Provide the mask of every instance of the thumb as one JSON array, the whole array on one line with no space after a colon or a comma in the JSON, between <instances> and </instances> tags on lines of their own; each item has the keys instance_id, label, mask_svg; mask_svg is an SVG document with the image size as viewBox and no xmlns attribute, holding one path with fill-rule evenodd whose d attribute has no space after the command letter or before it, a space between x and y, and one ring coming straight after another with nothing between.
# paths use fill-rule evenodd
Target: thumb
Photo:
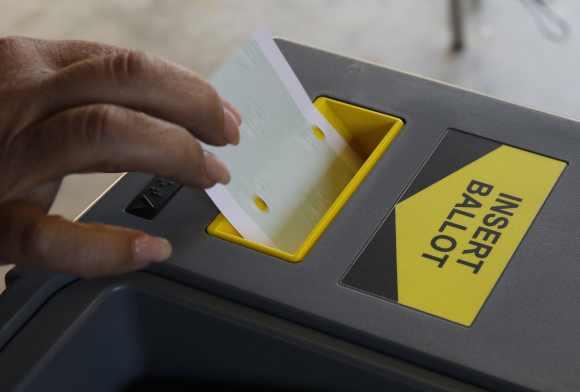
<instances>
[{"instance_id":1,"label":"thumb","mask_svg":"<svg viewBox=\"0 0 580 392\"><path fill-rule=\"evenodd\" d=\"M0 259L11 263L36 265L51 270L88 278L128 272L143 268L151 262L161 262L170 257L172 251L170 243L166 240L135 230L107 225L76 223L57 216L47 216L39 207L22 202L0 205L0 223L6 232L0 237Z\"/></svg>"}]
</instances>

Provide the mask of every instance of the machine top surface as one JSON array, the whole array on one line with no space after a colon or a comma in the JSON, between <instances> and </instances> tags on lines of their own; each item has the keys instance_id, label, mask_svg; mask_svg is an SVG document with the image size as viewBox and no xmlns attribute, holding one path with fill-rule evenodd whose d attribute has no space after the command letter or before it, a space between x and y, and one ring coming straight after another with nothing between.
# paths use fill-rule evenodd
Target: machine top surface
<instances>
[{"instance_id":1,"label":"machine top surface","mask_svg":"<svg viewBox=\"0 0 580 392\"><path fill-rule=\"evenodd\" d=\"M174 256L168 264L154 267L157 274L211 291L368 347L483 386L516 386L537 390L580 390L578 351L576 343L580 340L579 252L580 223L577 218L580 207L580 124L575 122L399 72L284 41L277 42L312 99L325 96L403 118L405 125L398 137L301 263L293 264L208 235L205 229L218 212L203 192L182 188L153 220L137 218L123 210L152 178L141 174L128 174L83 216L83 220L125 225L168 237L174 245ZM483 306L469 327L342 284L345 276L387 221L397 203L433 155L451 129L485 140L554 159L566 165L529 227ZM393 251L385 248L385 258Z\"/></svg>"}]
</instances>

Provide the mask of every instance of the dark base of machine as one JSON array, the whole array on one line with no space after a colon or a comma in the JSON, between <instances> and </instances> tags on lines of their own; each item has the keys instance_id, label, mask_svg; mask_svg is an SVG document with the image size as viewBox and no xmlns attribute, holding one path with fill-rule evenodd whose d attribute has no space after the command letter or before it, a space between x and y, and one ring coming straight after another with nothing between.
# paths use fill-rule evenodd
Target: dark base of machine
<instances>
[{"instance_id":1,"label":"dark base of machine","mask_svg":"<svg viewBox=\"0 0 580 392\"><path fill-rule=\"evenodd\" d=\"M427 390L465 390L471 387L440 375L360 347L215 296L144 273L135 273L121 278L92 281L71 281L46 298L42 306L29 298L21 307L37 307L32 318L22 325L18 334L11 337L0 351L0 391L40 391L191 391L216 390L249 391L263 390L364 391L392 389L404 391ZM2 299L23 298L17 291L32 283L25 276L17 279Z\"/></svg>"}]
</instances>

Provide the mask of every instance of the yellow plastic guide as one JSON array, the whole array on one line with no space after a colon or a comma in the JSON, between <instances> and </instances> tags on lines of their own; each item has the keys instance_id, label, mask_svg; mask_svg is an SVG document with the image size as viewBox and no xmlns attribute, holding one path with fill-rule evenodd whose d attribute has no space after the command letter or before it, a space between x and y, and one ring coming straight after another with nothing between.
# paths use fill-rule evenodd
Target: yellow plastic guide
<instances>
[{"instance_id":1,"label":"yellow plastic guide","mask_svg":"<svg viewBox=\"0 0 580 392\"><path fill-rule=\"evenodd\" d=\"M321 113L333 126L349 144L354 151L362 158L363 163L321 219L312 230L298 249L293 253L286 252L279 249L248 240L242 237L222 214L218 215L206 229L209 234L220 238L290 262L301 262L306 255L340 211L391 144L405 123L399 118L326 97L319 97L313 103Z\"/></svg>"}]
</instances>

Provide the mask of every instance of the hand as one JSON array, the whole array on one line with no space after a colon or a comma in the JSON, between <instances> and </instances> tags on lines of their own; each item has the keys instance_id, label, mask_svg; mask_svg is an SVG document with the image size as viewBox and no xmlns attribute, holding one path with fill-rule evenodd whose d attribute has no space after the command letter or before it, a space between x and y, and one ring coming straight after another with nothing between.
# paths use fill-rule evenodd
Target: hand
<instances>
[{"instance_id":1,"label":"hand","mask_svg":"<svg viewBox=\"0 0 580 392\"><path fill-rule=\"evenodd\" d=\"M23 38L0 38L0 209L0 260L6 263L33 263L48 269L89 277L125 272L167 259L172 251L168 241L131 229L102 225L70 222L60 217L47 215L64 176L73 173L141 171L172 178L183 184L195 187L206 187L230 181L228 170L213 155L204 153L198 140L215 145L238 144L240 115L231 105L221 99L213 88L191 71L151 55L94 43L75 41L48 41Z\"/></svg>"}]
</instances>

